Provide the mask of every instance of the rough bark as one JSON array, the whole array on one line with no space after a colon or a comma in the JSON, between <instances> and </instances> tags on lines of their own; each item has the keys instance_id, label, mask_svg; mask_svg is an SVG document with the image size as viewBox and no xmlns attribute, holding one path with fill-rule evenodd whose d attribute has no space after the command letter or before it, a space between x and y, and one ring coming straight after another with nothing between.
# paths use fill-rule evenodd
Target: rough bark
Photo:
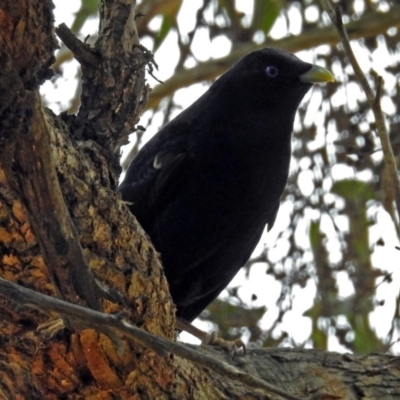
<instances>
[{"instance_id":1,"label":"rough bark","mask_svg":"<svg viewBox=\"0 0 400 400\"><path fill-rule=\"evenodd\" d=\"M132 324L156 335L170 340L174 339L174 310L157 254L143 231L116 192L119 148L133 128L144 105L148 90L144 80L144 66L152 57L138 45L134 21L134 3L127 0L104 0L100 2L101 21L99 38L93 48L76 40L62 26L58 31L82 65L83 81L82 106L77 116L66 115L56 116L42 106L38 90L40 83L51 75L50 68L56 43L53 31L52 2L43 0L3 0L0 9L0 277L69 302L112 313L121 313ZM82 329L73 319L40 309L20 306L0 294L0 397L8 399L112 399L248 399L277 398L240 381L226 378L192 362L171 354L161 356L131 340L111 332L107 335L92 329ZM396 358L387 355L353 356L302 350L251 350L247 356L230 362L236 367L301 397L320 399L392 399L400 397L400 366ZM205 352L224 362L229 361L225 354L205 348Z\"/></svg>"}]
</instances>

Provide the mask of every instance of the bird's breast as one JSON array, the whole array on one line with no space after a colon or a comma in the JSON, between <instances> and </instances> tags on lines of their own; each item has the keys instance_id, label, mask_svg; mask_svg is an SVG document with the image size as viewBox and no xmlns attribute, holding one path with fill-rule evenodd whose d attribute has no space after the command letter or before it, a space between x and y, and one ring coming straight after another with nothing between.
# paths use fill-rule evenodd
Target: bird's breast
<instances>
[{"instance_id":1,"label":"bird's breast","mask_svg":"<svg viewBox=\"0 0 400 400\"><path fill-rule=\"evenodd\" d=\"M277 142L264 146L250 145L234 146L230 148L229 143L224 146L218 146L209 149L207 156L197 160L194 167L197 171L193 174L199 178L192 183L198 190L206 190L210 197L220 204L231 203L233 208L250 207L264 208L266 203L277 203L285 187L288 175L290 160L290 143L281 143Z\"/></svg>"}]
</instances>

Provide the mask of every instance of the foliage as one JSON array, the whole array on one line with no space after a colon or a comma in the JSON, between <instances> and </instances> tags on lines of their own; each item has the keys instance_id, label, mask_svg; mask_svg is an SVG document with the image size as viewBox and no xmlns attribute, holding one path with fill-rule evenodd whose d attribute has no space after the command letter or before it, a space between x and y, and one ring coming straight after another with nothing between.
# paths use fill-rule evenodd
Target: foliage
<instances>
[{"instance_id":1,"label":"foliage","mask_svg":"<svg viewBox=\"0 0 400 400\"><path fill-rule=\"evenodd\" d=\"M267 44L283 43L292 50L304 50L299 57L332 69L339 83L314 90L299 112L294 134L292 169L276 227L262 239L262 244L246 266L246 275L250 280L254 269L265 271L265 277L256 282L245 281L243 289L226 291L224 296L209 308L204 317L221 326L225 333L250 332L251 340L266 345L312 346L318 348L344 348L355 352L390 351L399 352L400 346L392 345L398 341L400 321L398 298L400 277L393 258L400 255L395 249L399 233L393 202L393 198L371 112L339 45L326 41L321 33L331 23L316 0L289 1L275 0L234 1L230 0L144 0L138 3L138 30L143 44L153 51L160 70L154 74L165 77L164 64L173 62L174 81L166 80L167 96L160 102L151 103L140 124L150 126L144 137L148 137L162 123L174 116L188 101L176 90L202 79L213 80L219 68L226 68L243 51ZM378 32L351 42L368 78L375 85L377 73L385 79L383 102L395 154L399 152L397 111L400 105L398 77L400 72L399 25L388 29L381 21L400 7L393 1L371 0L336 1L342 5L345 22L356 24L374 13L372 32ZM82 0L81 11L75 15L74 27L84 26L85 19L95 16L91 0ZM266 309L261 302L272 281L277 288ZM141 145L142 129L138 135L131 157ZM307 39L300 47L298 39L302 38L315 38L313 43ZM207 50L214 55L210 60L203 56ZM253 308L249 317L243 317L248 308ZM291 319L296 312L299 325ZM184 75L185 83L175 84ZM310 320L312 329L306 330Z\"/></svg>"}]
</instances>

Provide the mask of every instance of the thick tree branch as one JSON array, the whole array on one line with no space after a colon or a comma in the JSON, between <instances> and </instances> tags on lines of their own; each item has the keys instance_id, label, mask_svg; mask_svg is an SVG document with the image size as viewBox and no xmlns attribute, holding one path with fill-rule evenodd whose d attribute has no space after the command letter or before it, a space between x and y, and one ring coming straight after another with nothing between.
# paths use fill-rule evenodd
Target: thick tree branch
<instances>
[{"instance_id":1,"label":"thick tree branch","mask_svg":"<svg viewBox=\"0 0 400 400\"><path fill-rule=\"evenodd\" d=\"M0 278L0 293L8 299L21 305L29 305L38 307L44 311L52 311L71 318L82 328L92 328L114 337L114 334L123 335L156 352L161 356L166 356L169 352L189 360L203 367L208 368L218 373L231 379L237 380L249 386L253 389L262 389L270 393L277 394L285 399L292 400L304 400L306 399L288 393L260 379L240 371L231 365L219 361L212 357L178 343L171 342L151 334L132 325L124 321L122 315L112 315L99 312L88 309L53 298L15 284Z\"/></svg>"},{"instance_id":2,"label":"thick tree branch","mask_svg":"<svg viewBox=\"0 0 400 400\"><path fill-rule=\"evenodd\" d=\"M0 92L6 94L1 106L3 114L0 125L3 145L0 149L1 159L7 179L15 191L19 192L27 211L47 265L52 267L47 272L59 296L75 303L79 297L92 307L100 308L94 280L84 259L77 232L68 212L57 178L50 142L49 126L45 120L39 93L36 88L42 78L48 75L56 43L52 34L52 19L49 12L50 4L42 3L26 5L27 9L36 7L37 15L41 16L46 23L42 25L38 36L46 39L42 41L36 41L26 32L17 36L12 29L8 32L3 28L1 40L3 44L0 48L0 59L4 61L0 74ZM11 13L6 15L9 19L9 27L18 26L20 19L24 14L21 9L21 15ZM31 17L24 23L28 26L35 26L35 14L27 12ZM19 40L18 44L11 40Z\"/></svg>"},{"instance_id":3,"label":"thick tree branch","mask_svg":"<svg viewBox=\"0 0 400 400\"><path fill-rule=\"evenodd\" d=\"M66 33L63 25L57 29L60 34L76 52L82 68L82 84L81 105L77 116L63 116L76 140L93 140L102 147L104 152L108 154L108 163L116 181L120 172L119 161L120 146L125 143L135 124L146 101L147 95L147 87L144 82L144 67L148 60L145 53L138 47L139 42L134 19L136 2L123 0L104 0L99 3L100 11L100 26L98 38L92 49L82 43L78 44L78 39L73 40L70 35ZM93 65L93 59L99 60Z\"/></svg>"},{"instance_id":4,"label":"thick tree branch","mask_svg":"<svg viewBox=\"0 0 400 400\"><path fill-rule=\"evenodd\" d=\"M226 361L226 355L209 345L197 351L190 346L171 342L148 333L124 321L124 314L109 315L91 310L37 293L0 278L0 294L12 302L66 315L81 328L95 328L109 336L117 347L128 351L119 337L128 337L138 343L153 350L165 358L168 353L172 353L210 370L222 375L221 382L228 383L225 377L229 378L236 384L240 382L248 386L250 390L246 392L246 398L253 399L264 398L265 392L277 394L280 398L297 400L303 398L315 400L326 399L339 399L354 400L364 398L384 398L388 400L397 399L400 392L400 382L398 378L399 365L398 357L390 355L360 355L342 354L300 349L249 349L248 356L234 360ZM287 394L294 390L300 393L304 393L303 397ZM276 383L271 385L265 381Z\"/></svg>"}]
</instances>

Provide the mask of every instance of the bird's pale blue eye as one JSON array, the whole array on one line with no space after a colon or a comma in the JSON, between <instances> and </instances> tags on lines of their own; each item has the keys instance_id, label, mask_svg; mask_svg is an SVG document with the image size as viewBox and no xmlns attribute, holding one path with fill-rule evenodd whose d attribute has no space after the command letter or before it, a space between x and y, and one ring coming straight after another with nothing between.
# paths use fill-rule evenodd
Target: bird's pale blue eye
<instances>
[{"instance_id":1,"label":"bird's pale blue eye","mask_svg":"<svg viewBox=\"0 0 400 400\"><path fill-rule=\"evenodd\" d=\"M274 78L278 76L279 72L278 68L274 66L269 66L266 68L266 72L269 77Z\"/></svg>"}]
</instances>

